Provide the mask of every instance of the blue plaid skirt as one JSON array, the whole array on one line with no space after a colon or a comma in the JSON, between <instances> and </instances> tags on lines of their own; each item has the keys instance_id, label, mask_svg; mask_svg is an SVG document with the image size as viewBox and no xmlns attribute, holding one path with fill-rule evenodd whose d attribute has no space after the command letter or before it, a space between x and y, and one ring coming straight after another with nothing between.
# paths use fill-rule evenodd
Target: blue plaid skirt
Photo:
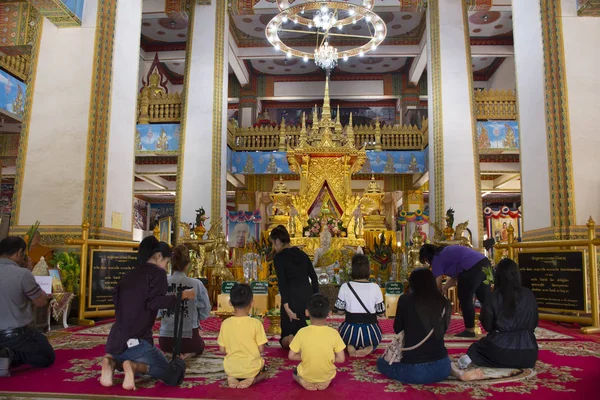
<instances>
[{"instance_id":1,"label":"blue plaid skirt","mask_svg":"<svg viewBox=\"0 0 600 400\"><path fill-rule=\"evenodd\" d=\"M382 333L378 324L364 324L343 322L339 328L339 332L345 344L353 346L355 349L359 349L372 346L374 350L378 346L382 339Z\"/></svg>"}]
</instances>

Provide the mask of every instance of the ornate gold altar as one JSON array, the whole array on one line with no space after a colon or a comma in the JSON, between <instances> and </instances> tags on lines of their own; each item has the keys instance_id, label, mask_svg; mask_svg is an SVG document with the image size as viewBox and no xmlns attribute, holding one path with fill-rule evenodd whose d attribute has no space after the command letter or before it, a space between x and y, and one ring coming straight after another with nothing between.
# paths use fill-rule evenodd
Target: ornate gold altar
<instances>
[{"instance_id":1,"label":"ornate gold altar","mask_svg":"<svg viewBox=\"0 0 600 400\"><path fill-rule=\"evenodd\" d=\"M312 128L307 128L305 116L303 114L299 143L296 147L288 147L287 154L290 169L300 176L300 188L297 194L285 194L296 214L290 218L289 227L293 235L292 244L303 247L307 253L312 254L319 245L319 238L311 234L311 229L317 233L326 227L326 221L322 227L309 226L309 221L313 222L316 217L320 216L336 223L332 233L333 239L331 244L332 248L364 246L365 242L362 237L361 218L354 213L361 205L361 197L352 193L351 182L352 175L361 169L366 159L366 151L355 146L351 114L349 123L344 131L340 122L339 111L335 119L332 120L329 95L329 82L327 78L325 86L324 102L320 119L315 109ZM278 204L285 204L285 198L277 197Z\"/></svg>"}]
</instances>

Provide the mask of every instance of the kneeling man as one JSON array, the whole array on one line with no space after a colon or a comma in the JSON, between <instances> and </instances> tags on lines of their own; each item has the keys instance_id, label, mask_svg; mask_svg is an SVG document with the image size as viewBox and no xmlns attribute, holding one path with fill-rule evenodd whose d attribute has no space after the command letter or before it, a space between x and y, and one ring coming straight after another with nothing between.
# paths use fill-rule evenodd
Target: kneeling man
<instances>
[{"instance_id":1,"label":"kneeling man","mask_svg":"<svg viewBox=\"0 0 600 400\"><path fill-rule=\"evenodd\" d=\"M10 376L9 367L27 364L33 367L49 367L54 363L55 355L53 348L43 334L29 327L33 320L31 302L40 308L48 305L48 296L40 287L29 269L25 258L26 244L22 238L12 236L0 241L0 377Z\"/></svg>"}]
</instances>

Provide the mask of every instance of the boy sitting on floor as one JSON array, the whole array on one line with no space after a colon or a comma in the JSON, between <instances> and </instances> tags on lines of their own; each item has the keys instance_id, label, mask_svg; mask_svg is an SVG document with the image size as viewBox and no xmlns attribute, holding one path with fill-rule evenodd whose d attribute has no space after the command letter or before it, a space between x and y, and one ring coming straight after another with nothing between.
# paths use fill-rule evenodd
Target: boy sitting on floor
<instances>
[{"instance_id":1,"label":"boy sitting on floor","mask_svg":"<svg viewBox=\"0 0 600 400\"><path fill-rule=\"evenodd\" d=\"M345 359L344 350L346 346L336 330L326 325L326 318L331 315L329 301L324 295L315 294L308 299L307 314L311 321L311 325L300 329L290 344L289 360L302 361L294 372L294 379L303 387L308 390L326 390L337 373L334 363L343 363Z\"/></svg>"},{"instance_id":2,"label":"boy sitting on floor","mask_svg":"<svg viewBox=\"0 0 600 400\"><path fill-rule=\"evenodd\" d=\"M253 301L253 292L248 284L238 284L232 288L230 295L230 302L234 309L234 315L223 321L218 338L218 344L221 352L226 353L224 361L224 369L227 376L229 387L243 389L247 388L265 378L264 368L264 360L261 356L267 339L262 323L258 320L249 316Z\"/></svg>"}]
</instances>

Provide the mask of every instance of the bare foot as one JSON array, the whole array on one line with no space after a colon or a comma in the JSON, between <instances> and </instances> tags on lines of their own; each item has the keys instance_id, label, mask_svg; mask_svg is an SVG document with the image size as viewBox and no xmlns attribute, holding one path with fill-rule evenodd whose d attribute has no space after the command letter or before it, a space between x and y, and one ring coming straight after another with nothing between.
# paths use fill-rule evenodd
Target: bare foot
<instances>
[{"instance_id":1,"label":"bare foot","mask_svg":"<svg viewBox=\"0 0 600 400\"><path fill-rule=\"evenodd\" d=\"M362 349L356 351L356 357L364 357L372 353L373 351L373 346L369 346Z\"/></svg>"},{"instance_id":2,"label":"bare foot","mask_svg":"<svg viewBox=\"0 0 600 400\"><path fill-rule=\"evenodd\" d=\"M281 346L285 349L289 349L289 347L294 337L294 335L288 335L281 340Z\"/></svg>"},{"instance_id":3,"label":"bare foot","mask_svg":"<svg viewBox=\"0 0 600 400\"><path fill-rule=\"evenodd\" d=\"M325 390L328 388L331 382L331 380L329 381L318 383L315 384L316 389L320 391Z\"/></svg>"},{"instance_id":4,"label":"bare foot","mask_svg":"<svg viewBox=\"0 0 600 400\"><path fill-rule=\"evenodd\" d=\"M347 346L348 353L350 357L356 357L357 355L357 351L354 346L350 345Z\"/></svg>"},{"instance_id":5,"label":"bare foot","mask_svg":"<svg viewBox=\"0 0 600 400\"><path fill-rule=\"evenodd\" d=\"M123 370L125 375L122 386L126 390L136 390L135 383L135 366L132 361L126 360L128 361L123 362Z\"/></svg>"},{"instance_id":6,"label":"bare foot","mask_svg":"<svg viewBox=\"0 0 600 400\"><path fill-rule=\"evenodd\" d=\"M187 360L185 359L190 358L196 356L196 354L194 353L183 353L185 354L181 354L180 359L183 360Z\"/></svg>"},{"instance_id":7,"label":"bare foot","mask_svg":"<svg viewBox=\"0 0 600 400\"><path fill-rule=\"evenodd\" d=\"M305 389L311 391L316 391L317 389L316 385L312 383L308 382L299 376L298 375L294 375L294 380L299 384Z\"/></svg>"},{"instance_id":8,"label":"bare foot","mask_svg":"<svg viewBox=\"0 0 600 400\"><path fill-rule=\"evenodd\" d=\"M227 377L227 381L229 388L237 389L240 383L240 382L238 379L231 377Z\"/></svg>"},{"instance_id":9,"label":"bare foot","mask_svg":"<svg viewBox=\"0 0 600 400\"><path fill-rule=\"evenodd\" d=\"M481 380L485 378L485 376L481 370L482 369L474 369L472 370L464 371L461 377L459 378L463 381L470 381Z\"/></svg>"},{"instance_id":10,"label":"bare foot","mask_svg":"<svg viewBox=\"0 0 600 400\"><path fill-rule=\"evenodd\" d=\"M250 387L254 383L255 379L255 377L251 377L253 378L248 378L243 380L239 382L238 389L246 389Z\"/></svg>"},{"instance_id":11,"label":"bare foot","mask_svg":"<svg viewBox=\"0 0 600 400\"><path fill-rule=\"evenodd\" d=\"M101 385L105 387L109 387L113 386L113 378L115 367L115 362L113 358L109 356L105 356L102 360L101 364L102 370L100 380Z\"/></svg>"}]
</instances>

